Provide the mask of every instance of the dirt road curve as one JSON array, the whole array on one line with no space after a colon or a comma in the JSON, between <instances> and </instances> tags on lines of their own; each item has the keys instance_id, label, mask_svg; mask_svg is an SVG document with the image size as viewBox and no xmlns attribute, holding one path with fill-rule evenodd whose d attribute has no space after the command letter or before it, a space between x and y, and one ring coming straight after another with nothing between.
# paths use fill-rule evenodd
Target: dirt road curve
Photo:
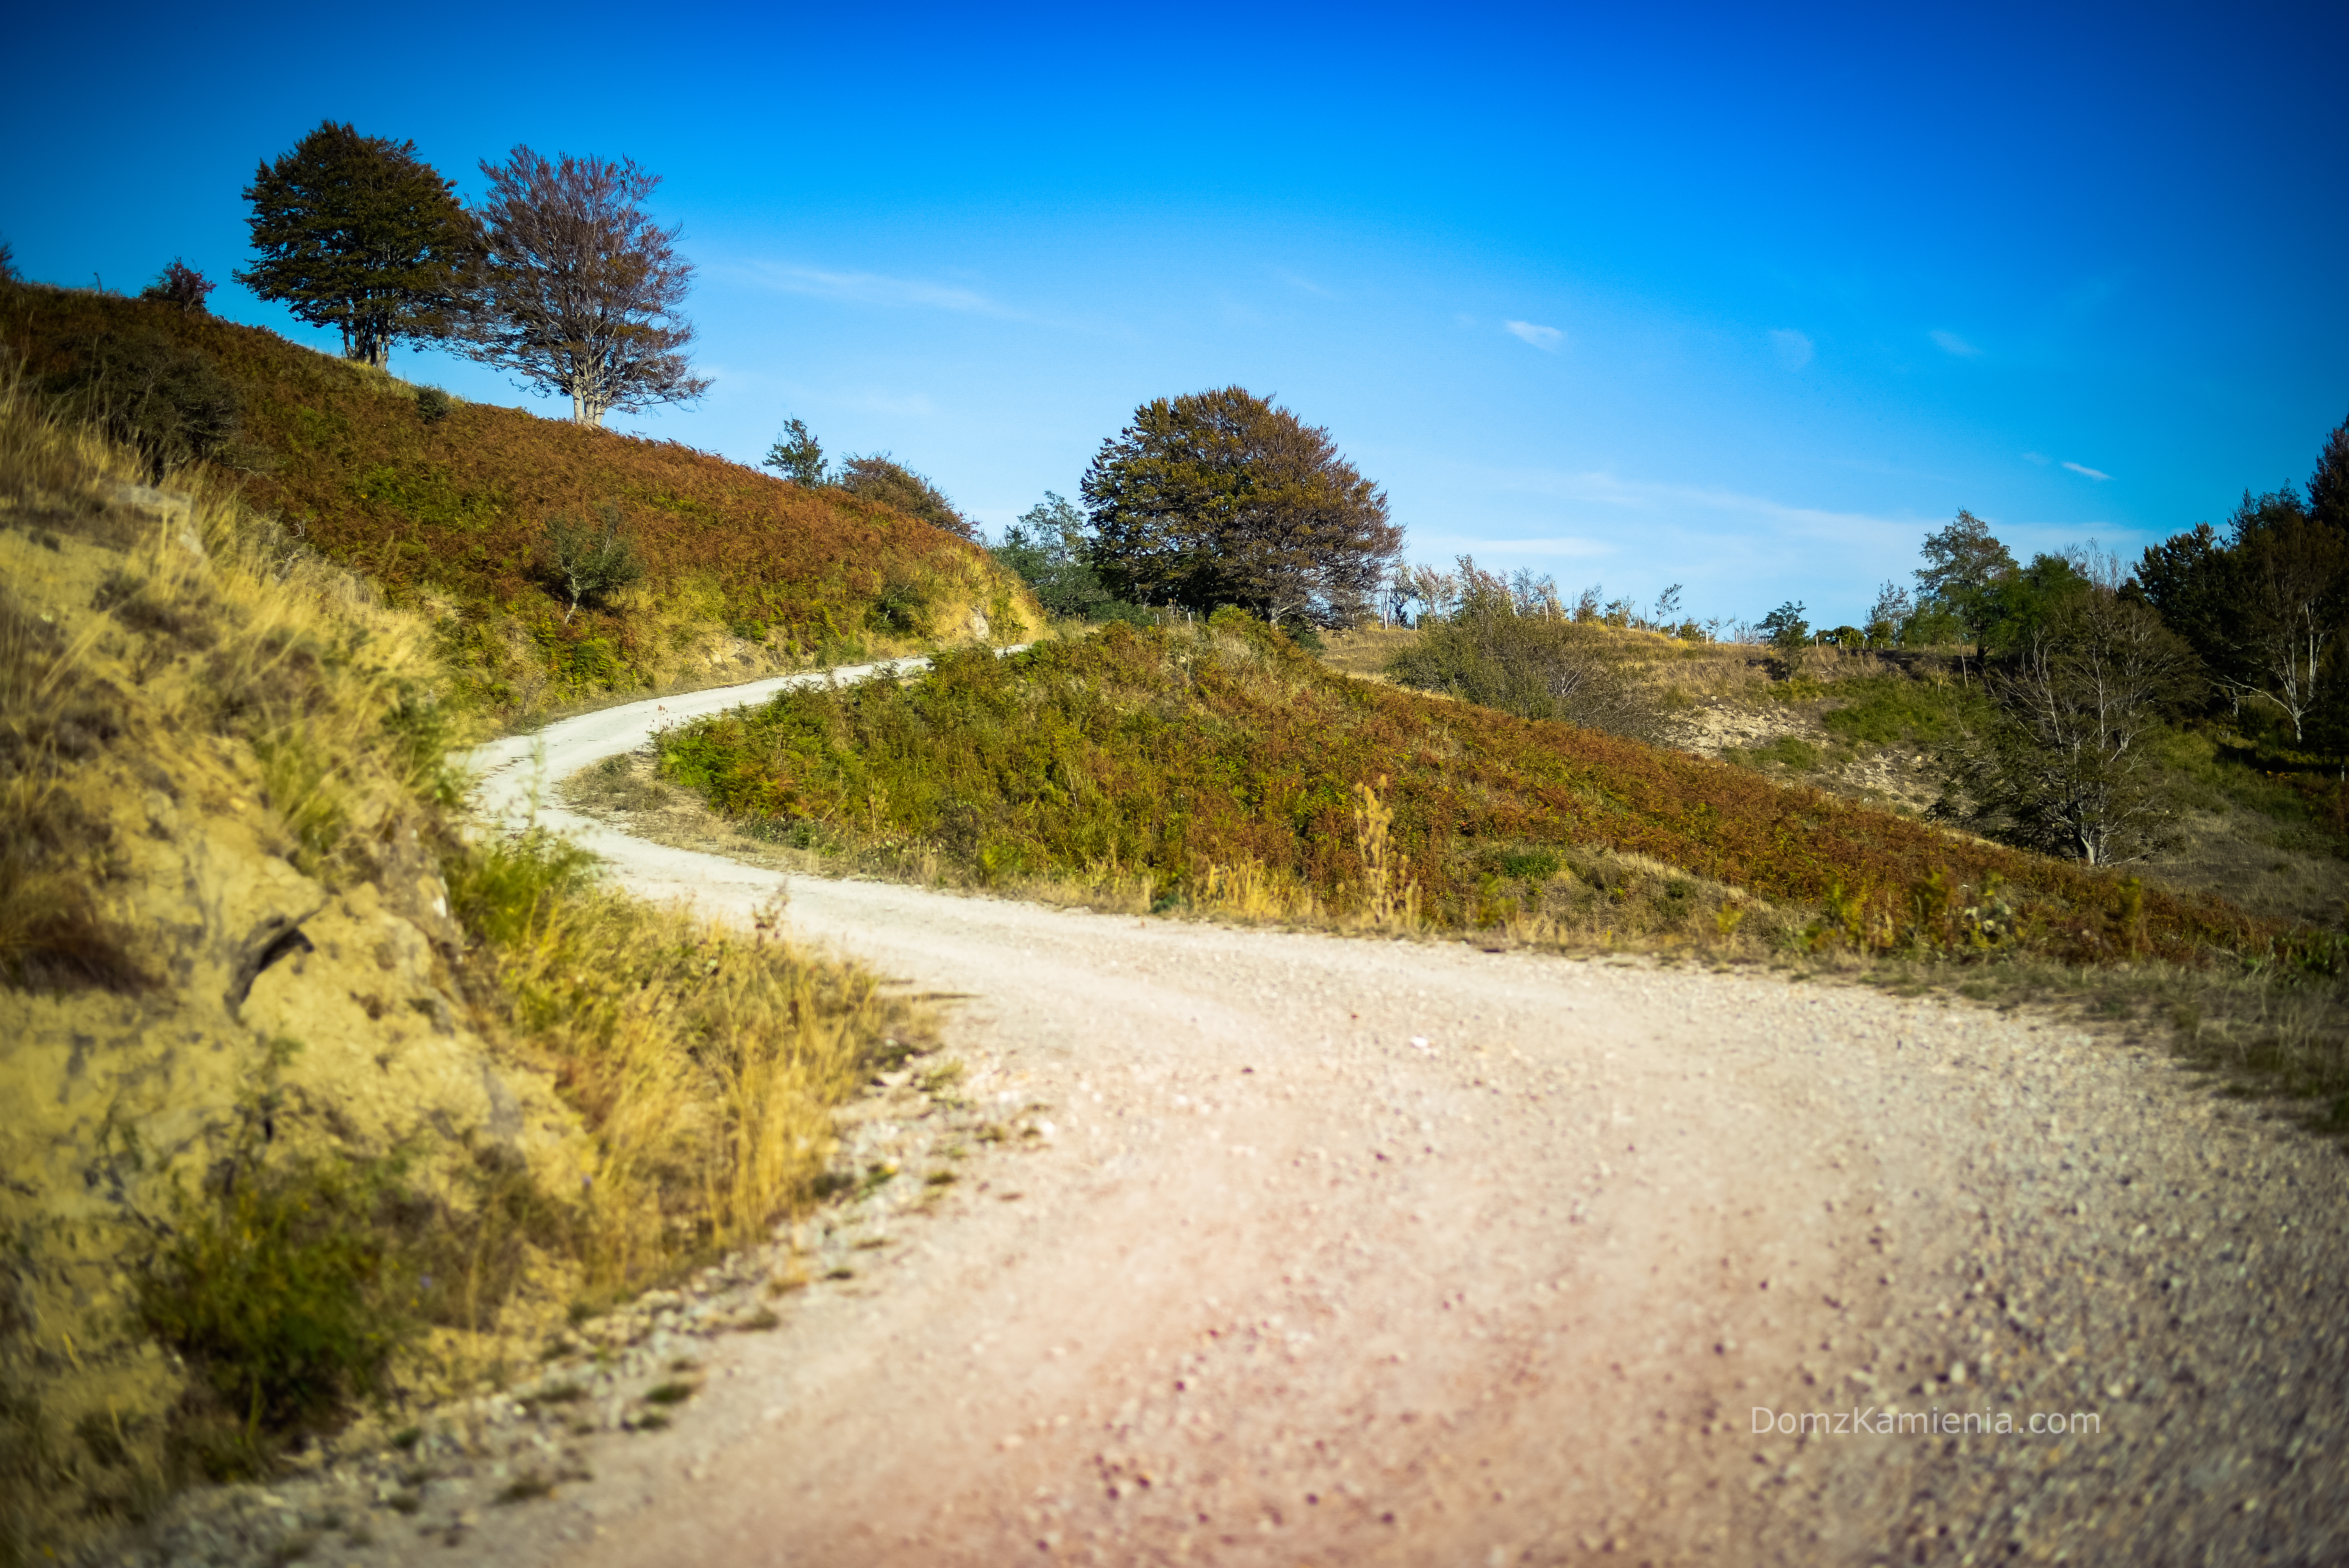
<instances>
[{"instance_id":1,"label":"dirt road curve","mask_svg":"<svg viewBox=\"0 0 2349 1568\"><path fill-rule=\"evenodd\" d=\"M977 1156L933 1212L900 1212L855 1278L793 1295L778 1332L730 1336L674 1430L597 1440L593 1480L529 1507L489 1511L447 1561L656 1564L1556 1563L2323 1563L2348 1559L2342 1158L2203 1090L2165 1062L2016 1016L1762 978L1071 913L874 883L794 881L792 924L930 989L968 994L948 1030L974 1095L1041 1133ZM772 874L595 832L630 885L741 913L772 894ZM554 774L637 743L658 704L554 727L543 740ZM521 767L502 767L490 797L511 807Z\"/></svg>"}]
</instances>

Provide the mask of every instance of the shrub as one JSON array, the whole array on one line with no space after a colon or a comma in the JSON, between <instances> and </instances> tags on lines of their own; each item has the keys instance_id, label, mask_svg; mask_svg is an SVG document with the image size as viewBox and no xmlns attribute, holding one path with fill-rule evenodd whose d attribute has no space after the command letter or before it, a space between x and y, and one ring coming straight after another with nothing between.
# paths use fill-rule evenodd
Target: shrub
<instances>
[{"instance_id":1,"label":"shrub","mask_svg":"<svg viewBox=\"0 0 2349 1568\"><path fill-rule=\"evenodd\" d=\"M359 1398L386 1395L392 1358L418 1330L412 1310L415 1271L399 1241L406 1228L396 1211L416 1206L400 1161L328 1158L285 1160L266 1165L249 1159L233 1163L220 1191L181 1202L175 1232L148 1264L137 1301L146 1326L190 1362L233 1424L236 1435L199 1458L218 1479L257 1470L263 1441L322 1425Z\"/></svg>"},{"instance_id":2,"label":"shrub","mask_svg":"<svg viewBox=\"0 0 2349 1568\"><path fill-rule=\"evenodd\" d=\"M181 259L175 257L153 283L141 291L140 298L171 304L190 314L208 314L207 297L217 286L194 269L186 266Z\"/></svg>"},{"instance_id":3,"label":"shrub","mask_svg":"<svg viewBox=\"0 0 2349 1568\"><path fill-rule=\"evenodd\" d=\"M593 854L543 830L535 829L514 839L492 838L446 862L443 871L453 913L469 931L492 944L502 946L514 944L550 913L558 900L592 882L596 862Z\"/></svg>"},{"instance_id":4,"label":"shrub","mask_svg":"<svg viewBox=\"0 0 2349 1568\"><path fill-rule=\"evenodd\" d=\"M1834 689L1844 704L1821 715L1820 723L1831 732L1846 739L1879 745L1915 744L1940 747L1956 742L1970 720L1978 723L1985 717L1980 697L1953 686L1938 687L1920 680L1895 675L1842 683Z\"/></svg>"},{"instance_id":5,"label":"shrub","mask_svg":"<svg viewBox=\"0 0 2349 1568\"><path fill-rule=\"evenodd\" d=\"M884 453L846 459L842 466L837 483L852 494L883 504L957 537L975 541L978 531L928 479L904 467Z\"/></svg>"},{"instance_id":6,"label":"shrub","mask_svg":"<svg viewBox=\"0 0 2349 1568\"><path fill-rule=\"evenodd\" d=\"M1598 624L1571 620L1552 598L1521 603L1497 575L1477 570L1472 560L1462 558L1463 601L1450 615L1426 618L1418 639L1390 661L1387 674L1401 685L1433 691L1532 719L1551 719L1643 740L1660 739L1663 727L1661 711L1631 679L1615 640Z\"/></svg>"},{"instance_id":7,"label":"shrub","mask_svg":"<svg viewBox=\"0 0 2349 1568\"><path fill-rule=\"evenodd\" d=\"M445 390L437 387L426 386L419 388L416 397L417 412L421 420L428 425L437 424L448 417L455 406L455 399Z\"/></svg>"},{"instance_id":8,"label":"shrub","mask_svg":"<svg viewBox=\"0 0 2349 1568\"><path fill-rule=\"evenodd\" d=\"M47 389L64 401L67 417L98 425L119 440L136 447L156 470L212 455L238 433L241 418L240 396L208 354L180 344L155 327L127 325L102 330L84 343L71 370L48 379Z\"/></svg>"},{"instance_id":9,"label":"shrub","mask_svg":"<svg viewBox=\"0 0 2349 1568\"><path fill-rule=\"evenodd\" d=\"M621 518L618 506L606 502L597 507L600 528L564 517L551 518L546 525L545 562L551 585L568 602L565 622L580 608L603 606L615 593L643 579L643 564L633 544L620 533Z\"/></svg>"},{"instance_id":10,"label":"shrub","mask_svg":"<svg viewBox=\"0 0 2349 1568\"><path fill-rule=\"evenodd\" d=\"M1237 877L1295 890L1288 903L1345 914L1362 910L1370 872L1357 840L1356 789L1383 775L1391 874L1417 884L1429 920L1455 929L1491 923L1486 879L1510 871L1499 853L1615 854L1659 886L1674 874L1744 890L1779 905L1815 909L1841 899L1865 944L1973 953L2013 942L2077 959L2122 954L2118 881L1622 738L1347 680L1313 662L1271 629L1228 611L1204 626L1123 627L999 659L983 652L948 653L917 680L784 692L766 705L679 727L659 742L665 773L771 835L849 846L887 846L908 867L929 856L982 885L1036 876L1145 882L1153 898L1200 897ZM2272 932L2226 903L2144 892L2144 940L2166 957L2260 949ZM2013 918L1982 913L2002 878Z\"/></svg>"}]
</instances>

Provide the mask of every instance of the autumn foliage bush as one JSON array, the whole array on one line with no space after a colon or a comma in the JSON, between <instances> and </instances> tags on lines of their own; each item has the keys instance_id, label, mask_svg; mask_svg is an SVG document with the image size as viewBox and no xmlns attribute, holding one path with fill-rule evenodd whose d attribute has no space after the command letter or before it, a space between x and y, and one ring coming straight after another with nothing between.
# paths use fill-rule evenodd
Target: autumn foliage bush
<instances>
[{"instance_id":1,"label":"autumn foliage bush","mask_svg":"<svg viewBox=\"0 0 2349 1568\"><path fill-rule=\"evenodd\" d=\"M2260 949L2277 934L2220 902L2174 897L2127 880L1948 832L1696 757L1599 733L1344 678L1247 617L1226 612L1204 626L1140 629L1121 625L999 659L979 651L948 655L917 679L802 691L669 732L661 742L663 769L739 820L829 834L833 842L917 842L985 882L1042 873L1145 876L1162 900L1183 896L1241 866L1298 888L1331 913L1357 909L1367 896L1357 789L1383 777L1389 850L1436 927L1475 929L1523 913L1516 891L1574 876L1594 849L1670 868L1802 912L1798 941L1866 950L2029 951L2075 961Z\"/></svg>"}]
</instances>

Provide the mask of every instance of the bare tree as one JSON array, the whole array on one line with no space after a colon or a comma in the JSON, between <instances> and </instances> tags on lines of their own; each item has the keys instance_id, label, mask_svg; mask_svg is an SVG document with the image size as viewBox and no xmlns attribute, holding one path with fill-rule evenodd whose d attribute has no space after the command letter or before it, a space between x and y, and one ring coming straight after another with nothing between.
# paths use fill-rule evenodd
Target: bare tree
<instances>
[{"instance_id":1,"label":"bare tree","mask_svg":"<svg viewBox=\"0 0 2349 1568\"><path fill-rule=\"evenodd\" d=\"M481 163L491 191L479 212L486 254L480 292L467 335L474 356L515 371L533 388L571 398L574 422L594 428L610 412L696 399L708 389L709 379L692 374L682 351L695 334L680 312L694 270L674 249L680 229L657 225L642 206L660 180L632 163L562 156L553 163L525 147L516 147L502 164Z\"/></svg>"},{"instance_id":2,"label":"bare tree","mask_svg":"<svg viewBox=\"0 0 2349 1568\"><path fill-rule=\"evenodd\" d=\"M2316 704L2328 645L2340 624L2344 599L2349 599L2349 552L2341 535L2296 509L2261 526L2240 529L2238 545L2244 597L2241 606L2249 654L2261 683L2258 694L2283 710L2292 723L2296 745L2304 739L2304 721Z\"/></svg>"},{"instance_id":3,"label":"bare tree","mask_svg":"<svg viewBox=\"0 0 2349 1568\"><path fill-rule=\"evenodd\" d=\"M2031 624L2011 664L1988 678L1999 718L1974 739L1958 772L1961 788L1973 799L1973 820L2010 841L2102 866L2138 858L2160 847L2175 812L2146 744L2189 679L2194 655L2148 606L2121 597L2105 583L2093 582Z\"/></svg>"},{"instance_id":4,"label":"bare tree","mask_svg":"<svg viewBox=\"0 0 2349 1568\"><path fill-rule=\"evenodd\" d=\"M1386 671L1396 682L1537 719L1555 719L1642 740L1659 740L1666 728L1661 714L1632 680L1617 641L1591 623L1578 621L1558 596L1553 581L1522 570L1510 578L1478 567L1471 557L1461 556L1457 574L1447 574L1449 612L1423 618L1419 642L1395 655Z\"/></svg>"}]
</instances>

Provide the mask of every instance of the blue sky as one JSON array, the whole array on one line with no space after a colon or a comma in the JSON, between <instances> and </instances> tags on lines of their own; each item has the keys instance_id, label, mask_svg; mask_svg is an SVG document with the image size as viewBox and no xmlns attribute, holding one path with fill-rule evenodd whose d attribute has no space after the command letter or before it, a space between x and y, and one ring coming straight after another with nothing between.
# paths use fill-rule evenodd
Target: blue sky
<instances>
[{"instance_id":1,"label":"blue sky","mask_svg":"<svg viewBox=\"0 0 2349 1568\"><path fill-rule=\"evenodd\" d=\"M836 452L889 450L996 529L1051 490L1072 495L1090 456L1143 399L1238 381L1324 426L1390 496L1417 560L1475 554L1647 600L1675 580L1696 614L1752 618L1792 597L1831 624L1915 566L1918 538L1968 506L2023 553L2094 536L2125 552L2308 472L2324 433L2349 414L2349 290L2343 289L2349 102L2324 73L2349 43L2349 12L2330 8L1568 9L1174 7L1006 12L907 7L444 8L398 10L52 8L15 24L21 70L1 111L0 229L31 278L135 288L177 254L220 281L219 314L334 345L223 280L245 260L242 186L324 117L405 139L470 196L509 147L633 157L665 178L655 209L683 224L709 397L697 407L614 422L754 462L792 413ZM526 401L498 372L402 347L394 372L503 403Z\"/></svg>"}]
</instances>

